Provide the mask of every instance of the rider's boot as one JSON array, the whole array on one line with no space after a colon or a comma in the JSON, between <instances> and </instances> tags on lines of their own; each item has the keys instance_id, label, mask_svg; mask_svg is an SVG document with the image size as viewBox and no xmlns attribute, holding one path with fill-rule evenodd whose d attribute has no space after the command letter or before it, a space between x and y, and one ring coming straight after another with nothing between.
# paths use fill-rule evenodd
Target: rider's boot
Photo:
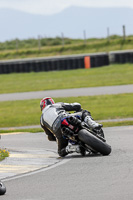
<instances>
[{"instance_id":1,"label":"rider's boot","mask_svg":"<svg viewBox=\"0 0 133 200\"><path fill-rule=\"evenodd\" d=\"M67 148L66 146L66 151L67 153L71 153L75 152L80 153L81 152L80 147L81 146L77 145L68 144Z\"/></svg>"},{"instance_id":2,"label":"rider's boot","mask_svg":"<svg viewBox=\"0 0 133 200\"><path fill-rule=\"evenodd\" d=\"M86 122L89 126L90 128L95 129L102 129L100 128L104 125L98 123L93 120L91 116L87 116L84 118L84 122Z\"/></svg>"}]
</instances>

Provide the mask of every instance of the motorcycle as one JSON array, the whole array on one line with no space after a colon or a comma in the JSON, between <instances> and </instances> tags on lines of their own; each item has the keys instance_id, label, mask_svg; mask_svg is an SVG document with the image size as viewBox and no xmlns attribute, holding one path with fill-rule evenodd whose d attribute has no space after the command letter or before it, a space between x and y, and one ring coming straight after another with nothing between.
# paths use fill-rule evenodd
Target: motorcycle
<instances>
[{"instance_id":1,"label":"motorcycle","mask_svg":"<svg viewBox=\"0 0 133 200\"><path fill-rule=\"evenodd\" d=\"M69 143L73 144L74 145L78 144L80 148L80 152L84 157L86 154L86 152L89 152L89 154L95 153L95 154L99 153L103 155L109 155L111 152L111 146L106 143L105 137L102 128L99 129L101 130L92 130L85 122L81 121L79 117L77 116L69 116L69 115L67 116L61 120L61 128L62 134L65 139L68 139Z\"/></svg>"}]
</instances>

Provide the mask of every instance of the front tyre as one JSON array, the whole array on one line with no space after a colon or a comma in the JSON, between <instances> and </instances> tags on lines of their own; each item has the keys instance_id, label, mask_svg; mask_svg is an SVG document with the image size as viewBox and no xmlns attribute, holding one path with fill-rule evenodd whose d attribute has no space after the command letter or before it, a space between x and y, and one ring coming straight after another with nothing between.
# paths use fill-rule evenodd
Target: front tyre
<instances>
[{"instance_id":1,"label":"front tyre","mask_svg":"<svg viewBox=\"0 0 133 200\"><path fill-rule=\"evenodd\" d=\"M91 147L89 148L91 148L97 152L101 153L103 155L109 155L111 152L111 146L101 140L87 131L86 129L82 129L78 132L78 136L80 140L89 146Z\"/></svg>"}]
</instances>

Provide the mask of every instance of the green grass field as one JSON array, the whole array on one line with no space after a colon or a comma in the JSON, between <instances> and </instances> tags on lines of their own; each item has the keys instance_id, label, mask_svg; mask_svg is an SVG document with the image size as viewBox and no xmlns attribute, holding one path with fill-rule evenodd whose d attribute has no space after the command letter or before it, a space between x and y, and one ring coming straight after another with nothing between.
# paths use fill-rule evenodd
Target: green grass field
<instances>
[{"instance_id":1,"label":"green grass field","mask_svg":"<svg viewBox=\"0 0 133 200\"><path fill-rule=\"evenodd\" d=\"M47 72L31 73L9 74L4 74L0 75L0 93L24 92L29 91L47 90L56 89L87 87L101 86L114 85L133 84L133 64L125 64L123 65L113 65L97 68L88 69L83 69L64 71ZM87 109L92 113L92 117L96 120L109 119L115 119L133 117L133 94L121 94L117 95L107 95L84 97L58 98L54 98L56 102L60 101L67 102L80 102L83 109ZM0 127L13 127L31 125L38 125L40 122L40 116L41 114L39 105L40 103L40 99L33 100L12 101L4 102L0 102ZM106 126L120 125L124 125L133 124L133 121L127 121L123 122L114 122L102 123ZM29 130L33 132L39 129ZM0 131L1 133L6 131Z\"/></svg>"},{"instance_id":2,"label":"green grass field","mask_svg":"<svg viewBox=\"0 0 133 200\"><path fill-rule=\"evenodd\" d=\"M77 102L81 103L83 109L87 109L91 112L92 116L95 120L110 119L115 119L132 117L133 115L133 94L120 94L118 95L102 95L100 96L82 97L58 98L53 99L57 102ZM40 119L41 113L39 103L40 105L40 99L35 99L37 100L28 100L16 101L0 102L0 127L13 127L18 126L33 125L37 125L40 123Z\"/></svg>"},{"instance_id":3,"label":"green grass field","mask_svg":"<svg viewBox=\"0 0 133 200\"><path fill-rule=\"evenodd\" d=\"M0 75L0 93L8 93L21 92L36 91L49 90L56 89L75 88L88 87L103 86L120 85L129 84L133 84L133 64L125 64L121 65L119 64L116 64L112 65L98 68L84 69L60 71L44 72L33 73L4 74Z\"/></svg>"}]
</instances>

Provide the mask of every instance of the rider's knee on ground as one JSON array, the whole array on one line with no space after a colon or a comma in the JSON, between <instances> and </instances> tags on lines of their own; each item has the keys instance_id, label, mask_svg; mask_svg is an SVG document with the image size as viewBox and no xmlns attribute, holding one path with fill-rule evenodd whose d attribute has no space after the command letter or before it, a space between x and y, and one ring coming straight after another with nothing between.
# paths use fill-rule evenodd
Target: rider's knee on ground
<instances>
[{"instance_id":1,"label":"rider's knee on ground","mask_svg":"<svg viewBox=\"0 0 133 200\"><path fill-rule=\"evenodd\" d=\"M63 157L67 155L68 153L66 151L66 147L68 144L68 140L66 140L66 139L62 137L57 139L58 147L58 152L59 156Z\"/></svg>"},{"instance_id":2,"label":"rider's knee on ground","mask_svg":"<svg viewBox=\"0 0 133 200\"><path fill-rule=\"evenodd\" d=\"M48 135L48 140L51 141L56 141L56 139L54 135Z\"/></svg>"},{"instance_id":3,"label":"rider's knee on ground","mask_svg":"<svg viewBox=\"0 0 133 200\"><path fill-rule=\"evenodd\" d=\"M64 157L69 154L66 152L66 148L62 148L64 149L58 150L58 152L59 156Z\"/></svg>"}]
</instances>

